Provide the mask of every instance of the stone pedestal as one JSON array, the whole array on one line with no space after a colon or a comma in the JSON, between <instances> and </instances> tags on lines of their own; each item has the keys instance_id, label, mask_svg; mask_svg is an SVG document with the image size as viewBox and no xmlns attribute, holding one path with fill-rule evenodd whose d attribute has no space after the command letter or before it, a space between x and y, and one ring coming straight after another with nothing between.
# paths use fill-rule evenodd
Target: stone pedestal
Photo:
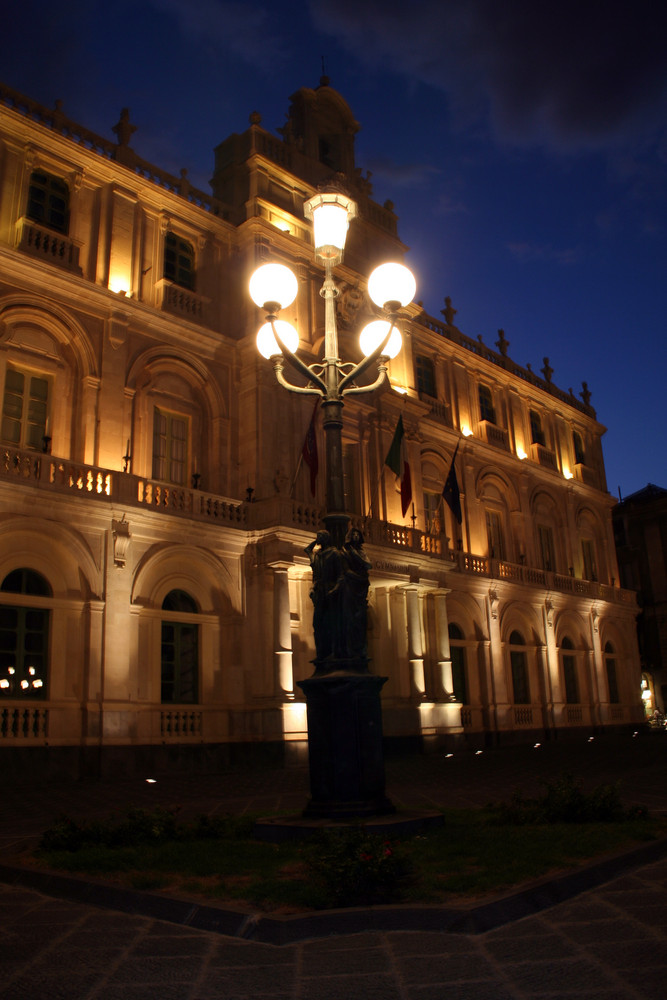
<instances>
[{"instance_id":1,"label":"stone pedestal","mask_svg":"<svg viewBox=\"0 0 667 1000\"><path fill-rule=\"evenodd\" d=\"M380 692L387 679L367 673L331 672L298 682L306 697L308 725L310 782L311 796L304 811L304 817L346 818L378 816L392 813L396 810L385 794L385 781L382 739L382 723Z\"/></svg>"}]
</instances>

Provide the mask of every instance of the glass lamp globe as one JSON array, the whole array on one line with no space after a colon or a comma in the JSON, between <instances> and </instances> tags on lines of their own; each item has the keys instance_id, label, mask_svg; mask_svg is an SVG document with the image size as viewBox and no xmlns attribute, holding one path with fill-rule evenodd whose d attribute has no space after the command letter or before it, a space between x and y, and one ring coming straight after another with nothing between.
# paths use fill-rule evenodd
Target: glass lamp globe
<instances>
[{"instance_id":1,"label":"glass lamp globe","mask_svg":"<svg viewBox=\"0 0 667 1000\"><path fill-rule=\"evenodd\" d=\"M366 325L360 333L359 341L362 352L366 357L373 353L387 336L392 323L386 320L375 320ZM402 349L402 336L399 329L394 325L391 336L383 352L383 356L394 359Z\"/></svg>"},{"instance_id":2,"label":"glass lamp globe","mask_svg":"<svg viewBox=\"0 0 667 1000\"><path fill-rule=\"evenodd\" d=\"M271 322L267 322L257 332L256 345L259 352L263 357L268 359L282 353L279 345L274 335ZM299 336L294 326L288 322L281 320L275 320L274 324L278 334L292 354L297 350L299 343Z\"/></svg>"},{"instance_id":3,"label":"glass lamp globe","mask_svg":"<svg viewBox=\"0 0 667 1000\"><path fill-rule=\"evenodd\" d=\"M375 304L383 307L388 303L398 303L402 308L411 302L416 292L416 283L411 271L403 265L398 263L385 263L375 268L368 280L368 293Z\"/></svg>"},{"instance_id":4,"label":"glass lamp globe","mask_svg":"<svg viewBox=\"0 0 667 1000\"><path fill-rule=\"evenodd\" d=\"M258 267L250 278L249 291L252 300L261 308L269 305L280 309L288 307L295 299L298 291L298 282L296 276L287 266L276 263L269 263Z\"/></svg>"},{"instance_id":5,"label":"glass lamp globe","mask_svg":"<svg viewBox=\"0 0 667 1000\"><path fill-rule=\"evenodd\" d=\"M304 205L304 216L313 221L313 236L316 253L323 259L327 259L334 262L342 259L349 223L356 215L356 202L339 192L322 192L307 201Z\"/></svg>"}]
</instances>

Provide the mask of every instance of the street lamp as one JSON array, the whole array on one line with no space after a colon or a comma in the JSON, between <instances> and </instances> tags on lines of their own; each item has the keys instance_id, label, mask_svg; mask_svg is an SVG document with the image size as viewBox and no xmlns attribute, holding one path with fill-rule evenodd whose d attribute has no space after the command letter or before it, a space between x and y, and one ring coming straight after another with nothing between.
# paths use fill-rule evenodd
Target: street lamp
<instances>
[{"instance_id":1,"label":"street lamp","mask_svg":"<svg viewBox=\"0 0 667 1000\"><path fill-rule=\"evenodd\" d=\"M307 816L337 818L377 815L395 811L385 795L380 691L387 678L369 673L366 640L366 621L369 562L364 554L362 533L348 530L350 520L345 510L342 452L343 401L346 396L371 392L382 384L387 374L387 361L398 354L403 343L397 323L399 310L411 302L416 290L413 274L400 263L383 263L371 273L368 283L369 296L386 316L368 324L359 336L363 359L358 363L343 363L339 358L335 302L339 293L332 276L334 267L342 261L348 224L356 215L356 203L338 190L324 190L304 204L304 216L313 222L315 254L324 264L325 278L320 294L325 304L324 359L308 366L296 354L299 338L293 326L278 319L278 313L295 301L299 282L287 266L273 263L260 266L251 277L249 289L252 300L266 311L266 321L257 336L258 351L272 362L278 383L291 392L321 397L326 460L326 506L323 520L326 527L307 548L313 570L313 622L316 652L314 676L300 683L307 701L311 797L305 810ZM306 381L296 386L285 377L286 363ZM359 378L375 368L375 381L360 384Z\"/></svg>"}]
</instances>

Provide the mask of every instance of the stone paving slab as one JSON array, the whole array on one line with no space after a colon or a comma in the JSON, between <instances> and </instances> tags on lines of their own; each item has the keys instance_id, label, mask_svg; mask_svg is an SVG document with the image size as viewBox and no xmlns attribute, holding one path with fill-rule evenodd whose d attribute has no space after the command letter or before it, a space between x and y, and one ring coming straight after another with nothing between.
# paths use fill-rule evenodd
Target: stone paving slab
<instances>
[{"instance_id":1,"label":"stone paving slab","mask_svg":"<svg viewBox=\"0 0 667 1000\"><path fill-rule=\"evenodd\" d=\"M444 908L396 907L299 916L275 923L291 933L271 931L277 944L251 938L270 926L233 912L230 929L205 921L206 910L220 911L176 900L148 899L144 911L121 908L122 895L105 897L116 909L102 908L103 888L77 887L70 898L58 898L22 885L6 864L0 875L0 998L10 1000L154 1000L269 1000L325 1000L344 997L395 1000L662 1000L667 994L667 861L662 844L648 844L613 867L586 870L455 914L447 924ZM587 786L619 780L623 801L667 813L667 741L625 736L465 754L387 759L387 788L397 806L419 809L486 804L506 798L514 788L533 795L544 781L568 772L581 777ZM260 810L296 810L307 793L307 772L269 768L210 775L160 775L153 786L140 774L113 781L3 786L0 816L0 846L10 853L33 842L59 812L78 818L101 817L130 806L179 805L184 819L201 814L255 814ZM410 924L419 909L439 911L435 923Z\"/></svg>"}]
</instances>

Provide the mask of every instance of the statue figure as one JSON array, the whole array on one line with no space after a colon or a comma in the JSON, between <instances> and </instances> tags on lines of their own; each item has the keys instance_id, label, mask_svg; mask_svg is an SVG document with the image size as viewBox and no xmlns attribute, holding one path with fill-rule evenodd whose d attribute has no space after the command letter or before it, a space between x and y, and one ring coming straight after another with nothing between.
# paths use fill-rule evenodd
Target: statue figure
<instances>
[{"instance_id":1,"label":"statue figure","mask_svg":"<svg viewBox=\"0 0 667 1000\"><path fill-rule=\"evenodd\" d=\"M340 612L340 580L342 573L342 561L340 551L334 547L329 531L323 530L318 533L315 540L304 550L309 557L313 573L313 584L310 596L313 603L313 623L316 651L316 657L318 661L340 656L341 617Z\"/></svg>"},{"instance_id":2,"label":"statue figure","mask_svg":"<svg viewBox=\"0 0 667 1000\"><path fill-rule=\"evenodd\" d=\"M352 528L348 531L343 547L343 575L342 582L343 596L341 604L344 621L346 655L355 659L365 659L367 655L367 598L369 587L369 572L371 564L363 549L364 538L362 532L356 528Z\"/></svg>"},{"instance_id":3,"label":"statue figure","mask_svg":"<svg viewBox=\"0 0 667 1000\"><path fill-rule=\"evenodd\" d=\"M370 563L363 549L364 537L359 529L353 528L348 531L342 549L335 548L329 531L321 530L304 551L309 557L313 573L313 584L310 595L313 603L313 624L317 667L326 666L323 661L330 661L331 667L345 669L353 666L340 661L358 661L352 669L359 669L359 660L366 668L367 640L367 603Z\"/></svg>"}]
</instances>

